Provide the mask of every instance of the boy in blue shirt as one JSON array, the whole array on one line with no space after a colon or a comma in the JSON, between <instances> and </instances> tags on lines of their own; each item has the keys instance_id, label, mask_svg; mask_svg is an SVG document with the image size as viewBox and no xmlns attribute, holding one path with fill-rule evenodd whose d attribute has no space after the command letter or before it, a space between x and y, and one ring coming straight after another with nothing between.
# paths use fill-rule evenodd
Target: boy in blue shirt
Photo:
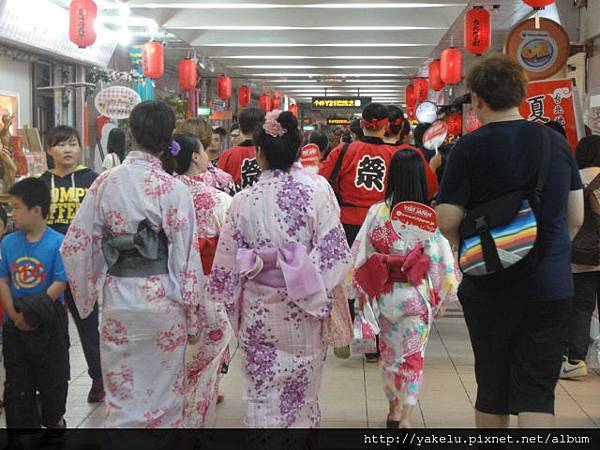
<instances>
[{"instance_id":1,"label":"boy in blue shirt","mask_svg":"<svg viewBox=\"0 0 600 450\"><path fill-rule=\"evenodd\" d=\"M3 351L6 374L4 402L7 428L38 428L42 425L48 428L65 428L66 424L63 417L65 413L69 374L69 359L66 314L63 303L63 295L67 280L59 250L63 240L63 235L46 226L50 203L50 192L42 180L29 178L16 183L9 192L14 225L17 231L5 237L1 243L0 280L0 296L5 312L3 332ZM41 418L37 409L36 392L40 393Z\"/></svg>"}]
</instances>

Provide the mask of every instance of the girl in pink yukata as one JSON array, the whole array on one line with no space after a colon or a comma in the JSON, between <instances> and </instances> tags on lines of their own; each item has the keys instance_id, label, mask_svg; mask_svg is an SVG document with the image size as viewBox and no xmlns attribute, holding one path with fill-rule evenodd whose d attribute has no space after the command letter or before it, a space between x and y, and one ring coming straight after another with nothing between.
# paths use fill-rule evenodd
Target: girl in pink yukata
<instances>
[{"instance_id":1,"label":"girl in pink yukata","mask_svg":"<svg viewBox=\"0 0 600 450\"><path fill-rule=\"evenodd\" d=\"M427 196L427 188L424 163L417 153L411 150L396 152L391 162L388 183L385 200L372 206L352 248L354 260L354 293L361 303L372 301L380 330L379 341L381 354L379 362L385 386L385 393L389 401L388 428L411 428L411 414L418 400L423 374L423 361L425 349L434 316L441 311L443 302L456 298L457 279L454 256L449 243L437 230L428 237L394 227L391 220L391 212L397 203L407 201L425 203Z\"/></svg>"},{"instance_id":2,"label":"girl in pink yukata","mask_svg":"<svg viewBox=\"0 0 600 450\"><path fill-rule=\"evenodd\" d=\"M106 390L106 426L112 428L186 427L185 402L189 387L185 362L186 346L197 343L203 348L203 367L210 367L212 360L219 357L225 334L216 305L206 302L202 291L204 278L200 257L194 204L188 188L164 170L161 158L167 163L177 154L178 147L171 141L176 119L173 110L162 102L149 101L138 104L132 111L129 124L137 148L129 153L123 164L101 174L93 184L65 238L61 251L76 305L82 318L88 317L99 298L103 301L100 342L102 371Z\"/></svg>"},{"instance_id":3,"label":"girl in pink yukata","mask_svg":"<svg viewBox=\"0 0 600 450\"><path fill-rule=\"evenodd\" d=\"M339 208L330 187L305 170L294 166L301 144L298 122L290 112L273 111L267 115L265 123L254 132L254 142L257 147L257 157L262 173L257 183L235 196L222 229L208 287L209 299L224 303L232 326L238 338L242 356L242 386L245 409L245 426L254 428L269 427L316 427L320 425L319 394L327 347L323 337L323 326L332 309L332 291L342 283L350 267L351 256L339 218Z\"/></svg>"}]
</instances>

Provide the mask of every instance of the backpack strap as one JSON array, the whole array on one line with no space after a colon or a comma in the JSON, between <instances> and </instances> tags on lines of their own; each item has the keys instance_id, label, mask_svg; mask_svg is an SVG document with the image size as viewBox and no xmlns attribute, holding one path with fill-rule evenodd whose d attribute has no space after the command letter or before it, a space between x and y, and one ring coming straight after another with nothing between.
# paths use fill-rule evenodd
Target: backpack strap
<instances>
[{"instance_id":1,"label":"backpack strap","mask_svg":"<svg viewBox=\"0 0 600 450\"><path fill-rule=\"evenodd\" d=\"M336 191L337 180L344 158L351 143L346 142L343 147L338 156L337 160L333 170L328 180L329 183L335 191ZM338 196L338 200L341 204L341 196L336 192L336 196Z\"/></svg>"}]
</instances>

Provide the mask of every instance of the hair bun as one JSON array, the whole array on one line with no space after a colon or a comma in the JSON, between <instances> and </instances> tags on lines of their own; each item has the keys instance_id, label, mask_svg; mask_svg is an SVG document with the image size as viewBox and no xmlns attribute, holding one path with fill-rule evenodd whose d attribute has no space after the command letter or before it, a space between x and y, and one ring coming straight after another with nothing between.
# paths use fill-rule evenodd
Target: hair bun
<instances>
[{"instance_id":1,"label":"hair bun","mask_svg":"<svg viewBox=\"0 0 600 450\"><path fill-rule=\"evenodd\" d=\"M283 111L279 116L277 120L282 126L284 128L289 132L293 132L298 133L298 122L296 118L292 113L288 111Z\"/></svg>"}]
</instances>

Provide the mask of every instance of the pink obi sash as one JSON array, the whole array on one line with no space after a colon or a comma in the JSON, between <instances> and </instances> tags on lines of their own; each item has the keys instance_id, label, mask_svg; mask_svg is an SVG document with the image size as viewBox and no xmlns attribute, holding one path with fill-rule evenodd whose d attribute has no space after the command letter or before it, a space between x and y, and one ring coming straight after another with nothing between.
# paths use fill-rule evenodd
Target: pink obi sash
<instances>
[{"instance_id":1,"label":"pink obi sash","mask_svg":"<svg viewBox=\"0 0 600 450\"><path fill-rule=\"evenodd\" d=\"M395 282L409 282L415 287L421 284L429 268L431 261L430 256L424 253L424 244L421 242L405 256L399 255L389 255L378 253L373 254L355 273L355 280L360 287L365 291L370 298L374 298L379 294L389 285Z\"/></svg>"},{"instance_id":2,"label":"pink obi sash","mask_svg":"<svg viewBox=\"0 0 600 450\"><path fill-rule=\"evenodd\" d=\"M237 253L237 265L241 277L258 284L275 288L286 288L288 298L308 314L320 319L327 317L331 307L331 303L326 293L321 277L312 262L304 245L297 243L290 243L279 246L259 249L239 249Z\"/></svg>"}]
</instances>

